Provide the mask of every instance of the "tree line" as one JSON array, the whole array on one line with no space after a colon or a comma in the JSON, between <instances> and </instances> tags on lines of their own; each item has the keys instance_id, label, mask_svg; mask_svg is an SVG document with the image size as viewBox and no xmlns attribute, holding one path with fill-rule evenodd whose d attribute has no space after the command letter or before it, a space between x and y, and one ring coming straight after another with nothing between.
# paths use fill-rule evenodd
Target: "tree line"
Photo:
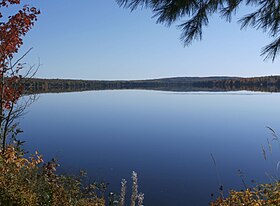
<instances>
[{"instance_id":1,"label":"tree line","mask_svg":"<svg viewBox=\"0 0 280 206\"><path fill-rule=\"evenodd\" d=\"M40 79L36 78L28 79L24 82L24 94L39 93L50 93L69 92L78 91L101 90L109 90L132 89L157 90L170 91L235 91L242 90L272 92L280 92L280 76L267 76L263 77L242 78L236 77L183 77L171 78L157 79L143 80L111 81L89 80L54 79Z\"/></svg>"}]
</instances>

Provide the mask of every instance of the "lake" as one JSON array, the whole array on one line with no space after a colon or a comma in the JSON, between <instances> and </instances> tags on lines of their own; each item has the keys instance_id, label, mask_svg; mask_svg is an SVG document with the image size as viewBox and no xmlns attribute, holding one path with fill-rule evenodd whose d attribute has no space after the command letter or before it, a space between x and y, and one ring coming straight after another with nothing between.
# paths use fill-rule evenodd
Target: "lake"
<instances>
[{"instance_id":1,"label":"lake","mask_svg":"<svg viewBox=\"0 0 280 206\"><path fill-rule=\"evenodd\" d=\"M159 206L206 205L212 200L211 193L218 195L220 183L224 186L225 194L230 188L239 189L244 188L237 171L240 169L244 174L245 183L249 186L253 180L259 183L271 182L269 175L277 175L276 165L280 157L280 148L276 141L272 142L272 153L269 152L267 140L272 141L272 136L266 126L269 126L280 133L280 93L242 92L175 92L132 90L113 90L109 91L94 91L52 94L39 94L39 99L28 108L28 112L21 121L21 127L24 131L22 138L28 142L24 146L31 152L37 150L44 155L45 161L55 157L61 162L60 172L74 173L82 169L86 170L89 176L95 179L109 182L109 191L119 192L121 179L125 178L128 182L128 189L131 189L131 171L137 171L139 178L139 190L145 194L144 205L151 206ZM264 160L262 145L266 151L267 160ZM211 153L216 161L215 166Z\"/></svg>"}]
</instances>

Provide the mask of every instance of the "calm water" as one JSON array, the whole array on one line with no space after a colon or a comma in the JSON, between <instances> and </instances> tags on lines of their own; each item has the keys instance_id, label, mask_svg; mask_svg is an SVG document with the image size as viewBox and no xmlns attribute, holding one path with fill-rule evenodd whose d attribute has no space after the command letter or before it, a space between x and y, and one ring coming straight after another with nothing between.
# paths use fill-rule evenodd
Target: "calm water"
<instances>
[{"instance_id":1,"label":"calm water","mask_svg":"<svg viewBox=\"0 0 280 206\"><path fill-rule=\"evenodd\" d=\"M265 126L269 126L280 132L280 94L240 92L226 93L179 93L152 91L141 91L130 90L126 91L97 91L76 93L42 94L39 99L29 108L29 112L22 121L21 126L25 132L23 137L27 142L26 146L30 151L39 150L48 159L55 157L59 159L62 166L59 171L66 172L75 172L81 169L87 170L88 174L97 179L110 182L109 190L118 192L120 188L120 180L125 177L131 183L130 178L132 171L137 171L139 175L139 190L145 193L145 206L158 206L207 205L211 199L211 193L217 194L219 185L217 174L220 174L222 183L227 191L230 188L242 189L242 183L236 172L240 168L245 174L245 180L248 185L253 178L258 182L270 182L266 174L276 175L276 165L280 157L278 145L274 141L272 156L267 149L268 160L264 161L261 145L268 149L267 139L273 139ZM211 152L214 156L217 164L216 169L211 158Z\"/></svg>"}]
</instances>

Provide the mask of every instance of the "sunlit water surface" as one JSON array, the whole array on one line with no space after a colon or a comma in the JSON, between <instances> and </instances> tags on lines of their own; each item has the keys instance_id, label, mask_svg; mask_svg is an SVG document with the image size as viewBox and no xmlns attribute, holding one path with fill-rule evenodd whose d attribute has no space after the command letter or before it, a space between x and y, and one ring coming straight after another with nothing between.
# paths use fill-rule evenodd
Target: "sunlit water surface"
<instances>
[{"instance_id":1,"label":"sunlit water surface","mask_svg":"<svg viewBox=\"0 0 280 206\"><path fill-rule=\"evenodd\" d=\"M110 183L108 191L119 192L121 179L126 178L131 186L131 174L133 170L139 173L139 190L145 193L145 206L159 206L206 205L212 200L211 193L217 195L220 182L223 184L225 192L230 188L243 189L243 185L237 170L242 170L246 184L250 185L251 180L258 182L270 182L268 175L277 175L276 165L280 157L280 148L275 140L272 144L272 155L269 150L267 140L271 141L272 137L266 125L280 132L280 94L241 92L217 93L178 93L155 91L122 90L124 91L95 91L76 93L41 94L38 101L32 104L21 123L21 128L25 131L21 138L27 141L25 147L31 152L37 150L44 155L46 160L56 157L61 163L60 172L74 173L82 169L86 170L93 179L104 180ZM266 150L267 161L264 160L262 145ZM211 153L215 159L216 167L212 158Z\"/></svg>"}]
</instances>

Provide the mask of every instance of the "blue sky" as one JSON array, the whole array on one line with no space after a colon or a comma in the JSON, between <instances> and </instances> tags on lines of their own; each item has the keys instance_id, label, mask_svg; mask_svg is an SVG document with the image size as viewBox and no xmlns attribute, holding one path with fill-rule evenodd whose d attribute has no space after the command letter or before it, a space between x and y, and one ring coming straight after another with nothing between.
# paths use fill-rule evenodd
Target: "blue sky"
<instances>
[{"instance_id":1,"label":"blue sky","mask_svg":"<svg viewBox=\"0 0 280 206\"><path fill-rule=\"evenodd\" d=\"M94 79L140 79L181 76L212 76L216 75L243 76L280 75L280 57L273 63L269 61L264 62L260 54L261 48L271 41L266 34L249 28L241 31L235 19L231 24L215 16L210 19L210 25L204 29L203 41L195 42L189 47L183 47L183 43L179 40L181 32L176 26L167 27L156 23L156 19L151 18L153 14L148 10L140 9L133 12L119 7L114 0L85 0L81 1L65 0L32 1L34 6L40 8L42 12L35 26L25 38L21 53L32 47L34 48L25 61L31 64L37 63L39 58L42 65L36 77L53 78Z\"/></svg>"}]
</instances>

